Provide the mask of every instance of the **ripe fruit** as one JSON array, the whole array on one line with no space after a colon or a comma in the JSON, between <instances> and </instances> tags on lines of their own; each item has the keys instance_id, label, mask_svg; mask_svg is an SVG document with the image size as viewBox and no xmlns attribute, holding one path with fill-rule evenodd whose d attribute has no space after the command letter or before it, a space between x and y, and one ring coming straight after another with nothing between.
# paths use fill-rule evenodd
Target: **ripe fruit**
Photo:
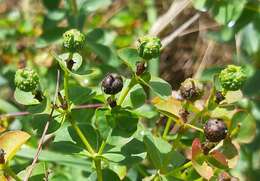
<instances>
[{"instance_id":1,"label":"ripe fruit","mask_svg":"<svg viewBox=\"0 0 260 181\"><path fill-rule=\"evenodd\" d=\"M76 51L82 49L84 45L85 41L85 35L76 29L72 29L67 31L63 34L63 46L70 51Z\"/></svg>"},{"instance_id":2,"label":"ripe fruit","mask_svg":"<svg viewBox=\"0 0 260 181\"><path fill-rule=\"evenodd\" d=\"M220 72L219 77L220 83L224 90L231 91L235 91L241 88L244 83L245 82L247 77L242 67L234 65L228 65L227 68L226 68Z\"/></svg>"},{"instance_id":3,"label":"ripe fruit","mask_svg":"<svg viewBox=\"0 0 260 181\"><path fill-rule=\"evenodd\" d=\"M198 100L202 96L204 91L203 90L203 85L197 80L190 78L186 79L181 85L180 88L180 92L182 97L187 100L192 101Z\"/></svg>"},{"instance_id":4,"label":"ripe fruit","mask_svg":"<svg viewBox=\"0 0 260 181\"><path fill-rule=\"evenodd\" d=\"M207 139L211 142L218 142L224 139L226 139L225 138L227 134L227 127L225 123L220 119L209 119L204 126L204 133Z\"/></svg>"},{"instance_id":5,"label":"ripe fruit","mask_svg":"<svg viewBox=\"0 0 260 181\"><path fill-rule=\"evenodd\" d=\"M16 87L23 91L27 92L31 92L35 90L38 87L39 83L39 77L37 73L33 70L26 68L24 69L19 69L16 71L15 78L15 83Z\"/></svg>"},{"instance_id":6,"label":"ripe fruit","mask_svg":"<svg viewBox=\"0 0 260 181\"><path fill-rule=\"evenodd\" d=\"M139 42L138 46L138 50L139 56L146 60L150 60L150 59L159 57L160 55L160 48L162 47L160 39L156 37L145 36L140 38L139 38L138 42Z\"/></svg>"},{"instance_id":7,"label":"ripe fruit","mask_svg":"<svg viewBox=\"0 0 260 181\"><path fill-rule=\"evenodd\" d=\"M113 95L116 94L122 90L123 86L123 80L121 76L115 73L110 73L112 74L108 74L102 81L102 90L107 94Z\"/></svg>"}]
</instances>

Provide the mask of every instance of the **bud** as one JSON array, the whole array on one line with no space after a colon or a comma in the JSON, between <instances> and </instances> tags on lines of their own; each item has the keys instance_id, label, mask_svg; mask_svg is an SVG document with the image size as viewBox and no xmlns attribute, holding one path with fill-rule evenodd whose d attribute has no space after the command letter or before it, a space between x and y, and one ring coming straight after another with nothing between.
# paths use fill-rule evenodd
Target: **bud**
<instances>
[{"instance_id":1,"label":"bud","mask_svg":"<svg viewBox=\"0 0 260 181\"><path fill-rule=\"evenodd\" d=\"M117 106L117 103L115 99L111 96L107 98L107 102L111 108L113 108Z\"/></svg>"},{"instance_id":2,"label":"bud","mask_svg":"<svg viewBox=\"0 0 260 181\"><path fill-rule=\"evenodd\" d=\"M144 37L139 38L138 42L139 42L138 46L138 50L139 56L146 60L150 60L150 59L159 57L160 55L160 48L162 47L161 42L159 38L155 37L144 36Z\"/></svg>"},{"instance_id":3,"label":"bud","mask_svg":"<svg viewBox=\"0 0 260 181\"><path fill-rule=\"evenodd\" d=\"M70 51L76 51L82 49L84 45L85 41L85 35L76 29L72 29L67 31L63 34L63 46Z\"/></svg>"},{"instance_id":4,"label":"bud","mask_svg":"<svg viewBox=\"0 0 260 181\"><path fill-rule=\"evenodd\" d=\"M204 133L206 138L211 142L218 142L224 139L225 139L226 136L228 131L227 128L226 124L220 119L209 119L205 125L204 126Z\"/></svg>"},{"instance_id":5,"label":"bud","mask_svg":"<svg viewBox=\"0 0 260 181\"><path fill-rule=\"evenodd\" d=\"M31 92L35 90L38 87L39 83L39 77L37 73L33 70L26 68L24 69L19 69L16 71L15 78L15 83L16 87L23 91L27 92Z\"/></svg>"},{"instance_id":6,"label":"bud","mask_svg":"<svg viewBox=\"0 0 260 181\"><path fill-rule=\"evenodd\" d=\"M123 86L123 80L121 76L115 73L110 73L112 74L108 74L102 81L102 90L107 94L113 95L116 94L122 90Z\"/></svg>"},{"instance_id":7,"label":"bud","mask_svg":"<svg viewBox=\"0 0 260 181\"><path fill-rule=\"evenodd\" d=\"M144 73L145 69L146 69L145 62L137 62L136 65L136 75L138 75L138 76Z\"/></svg>"},{"instance_id":8,"label":"bud","mask_svg":"<svg viewBox=\"0 0 260 181\"><path fill-rule=\"evenodd\" d=\"M219 77L220 83L224 90L231 91L235 91L241 88L246 80L247 76L242 67L233 65L228 65L227 68L226 68L220 72Z\"/></svg>"},{"instance_id":9,"label":"bud","mask_svg":"<svg viewBox=\"0 0 260 181\"><path fill-rule=\"evenodd\" d=\"M199 99L200 99L203 94L203 85L197 80L191 78L187 78L182 84L181 82L180 90L181 96L185 99L191 101L195 101Z\"/></svg>"},{"instance_id":10,"label":"bud","mask_svg":"<svg viewBox=\"0 0 260 181\"><path fill-rule=\"evenodd\" d=\"M218 104L225 99L225 97L221 91L217 91L215 95L215 102Z\"/></svg>"}]
</instances>

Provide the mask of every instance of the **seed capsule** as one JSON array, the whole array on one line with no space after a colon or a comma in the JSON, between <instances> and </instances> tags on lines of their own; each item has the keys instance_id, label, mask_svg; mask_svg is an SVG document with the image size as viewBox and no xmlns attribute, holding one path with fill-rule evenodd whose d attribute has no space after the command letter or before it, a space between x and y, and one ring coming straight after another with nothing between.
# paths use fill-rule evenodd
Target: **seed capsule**
<instances>
[{"instance_id":1,"label":"seed capsule","mask_svg":"<svg viewBox=\"0 0 260 181\"><path fill-rule=\"evenodd\" d=\"M138 46L138 50L139 56L145 59L145 60L149 60L153 58L156 58L160 56L160 49L162 46L160 39L156 37L145 36L140 38L139 38L138 42L139 42Z\"/></svg>"},{"instance_id":2,"label":"seed capsule","mask_svg":"<svg viewBox=\"0 0 260 181\"><path fill-rule=\"evenodd\" d=\"M187 79L181 84L180 89L181 96L185 99L191 101L195 101L199 99L200 99L203 94L204 90L203 92L203 85L197 80L190 78Z\"/></svg>"},{"instance_id":3,"label":"seed capsule","mask_svg":"<svg viewBox=\"0 0 260 181\"><path fill-rule=\"evenodd\" d=\"M76 51L82 49L84 47L85 39L85 35L76 29L72 29L67 31L63 34L63 46L70 51Z\"/></svg>"},{"instance_id":4,"label":"seed capsule","mask_svg":"<svg viewBox=\"0 0 260 181\"><path fill-rule=\"evenodd\" d=\"M16 71L15 78L15 83L16 87L23 91L27 92L31 92L35 90L38 87L39 83L39 77L37 73L33 70L26 68L24 69L19 69Z\"/></svg>"},{"instance_id":5,"label":"seed capsule","mask_svg":"<svg viewBox=\"0 0 260 181\"><path fill-rule=\"evenodd\" d=\"M122 77L117 74L113 73L109 74L102 80L102 90L107 94L113 95L116 94L122 90L123 86L123 81Z\"/></svg>"},{"instance_id":6,"label":"seed capsule","mask_svg":"<svg viewBox=\"0 0 260 181\"><path fill-rule=\"evenodd\" d=\"M242 67L234 65L228 65L227 68L226 68L220 72L219 77L220 83L224 90L230 91L234 91L238 90L242 87L245 82L247 77L246 74L242 68Z\"/></svg>"},{"instance_id":7,"label":"seed capsule","mask_svg":"<svg viewBox=\"0 0 260 181\"><path fill-rule=\"evenodd\" d=\"M225 139L226 136L228 131L227 128L226 124L220 119L209 119L204 126L204 133L206 138L211 142L218 142L224 139Z\"/></svg>"}]
</instances>

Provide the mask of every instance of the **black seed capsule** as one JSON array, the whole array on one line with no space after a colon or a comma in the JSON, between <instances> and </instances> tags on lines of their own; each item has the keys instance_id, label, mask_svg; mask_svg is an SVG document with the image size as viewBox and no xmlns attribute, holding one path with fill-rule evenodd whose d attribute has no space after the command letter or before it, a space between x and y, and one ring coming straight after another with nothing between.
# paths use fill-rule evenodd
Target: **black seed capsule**
<instances>
[{"instance_id":1,"label":"black seed capsule","mask_svg":"<svg viewBox=\"0 0 260 181\"><path fill-rule=\"evenodd\" d=\"M207 122L204 126L204 133L206 138L211 142L218 142L224 139L226 139L225 138L227 134L227 127L225 123L220 119L211 119L207 121Z\"/></svg>"},{"instance_id":2,"label":"black seed capsule","mask_svg":"<svg viewBox=\"0 0 260 181\"><path fill-rule=\"evenodd\" d=\"M117 74L113 73L109 74L102 80L102 90L107 94L113 95L116 94L122 90L123 86L123 81L122 77Z\"/></svg>"}]
</instances>

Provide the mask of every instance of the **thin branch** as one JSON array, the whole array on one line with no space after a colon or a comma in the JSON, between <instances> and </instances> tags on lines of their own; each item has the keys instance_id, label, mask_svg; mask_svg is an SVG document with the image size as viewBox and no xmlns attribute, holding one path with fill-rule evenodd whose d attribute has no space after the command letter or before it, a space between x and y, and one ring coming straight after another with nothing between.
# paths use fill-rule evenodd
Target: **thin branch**
<instances>
[{"instance_id":1,"label":"thin branch","mask_svg":"<svg viewBox=\"0 0 260 181\"><path fill-rule=\"evenodd\" d=\"M196 14L193 16L187 21L183 24L176 30L162 40L162 48L164 48L169 44L184 31L192 24L197 20L199 19L200 15L198 12L197 14Z\"/></svg>"},{"instance_id":2,"label":"thin branch","mask_svg":"<svg viewBox=\"0 0 260 181\"><path fill-rule=\"evenodd\" d=\"M21 116L25 116L30 114L32 113L25 111L27 112L16 112L4 114L0 115L0 120L4 119L2 118L7 118Z\"/></svg>"},{"instance_id":3,"label":"thin branch","mask_svg":"<svg viewBox=\"0 0 260 181\"><path fill-rule=\"evenodd\" d=\"M94 109L102 107L104 104L96 103L98 104L90 104L80 105L76 105L73 109L72 107L73 110L82 109Z\"/></svg>"},{"instance_id":4,"label":"thin branch","mask_svg":"<svg viewBox=\"0 0 260 181\"><path fill-rule=\"evenodd\" d=\"M72 110L87 109L96 109L101 107L105 105L104 104L98 103L94 104L90 104L76 105L72 108ZM32 114L29 112L14 112L12 113L4 114L0 115L0 120L4 118L8 118L13 117L24 116Z\"/></svg>"},{"instance_id":5,"label":"thin branch","mask_svg":"<svg viewBox=\"0 0 260 181\"><path fill-rule=\"evenodd\" d=\"M174 19L175 18L189 5L191 0L175 0L172 4L168 11L164 14L158 18L158 19L153 25L149 33L151 35L157 36L160 32L166 28Z\"/></svg>"},{"instance_id":6,"label":"thin branch","mask_svg":"<svg viewBox=\"0 0 260 181\"><path fill-rule=\"evenodd\" d=\"M32 163L27 172L25 177L23 181L28 181L28 180L31 175L37 161L39 156L42 149L42 146L45 139L45 136L46 134L51 120L55 107L53 106L50 114L48 118L48 120L44 128L44 130L41 137L40 142L39 142L37 150ZM61 71L57 70L57 76L56 85L56 89L55 94L53 100L53 104L55 104L57 97L59 88L60 76L60 72Z\"/></svg>"},{"instance_id":7,"label":"thin branch","mask_svg":"<svg viewBox=\"0 0 260 181\"><path fill-rule=\"evenodd\" d=\"M208 63L210 55L212 54L214 47L214 43L213 41L209 41L208 46L205 53L203 58L194 76L192 76L196 79L198 79L201 75L206 66L207 62Z\"/></svg>"}]
</instances>

